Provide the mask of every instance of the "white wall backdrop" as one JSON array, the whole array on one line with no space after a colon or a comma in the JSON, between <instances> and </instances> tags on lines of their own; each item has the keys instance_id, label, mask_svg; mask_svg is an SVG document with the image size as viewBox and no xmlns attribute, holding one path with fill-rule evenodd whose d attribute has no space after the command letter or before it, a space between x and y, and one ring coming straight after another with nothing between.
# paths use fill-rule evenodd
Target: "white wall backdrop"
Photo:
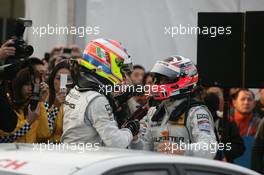
<instances>
[{"instance_id":1,"label":"white wall backdrop","mask_svg":"<svg viewBox=\"0 0 264 175\"><path fill-rule=\"evenodd\" d=\"M98 26L100 32L98 35L92 34L84 37L61 35L46 35L41 37L34 35L32 29L27 31L27 38L29 42L35 46L35 56L42 57L45 51L50 51L53 46L59 44L68 44L77 43L82 49L89 40L100 37L116 39L122 42L127 48L129 53L136 64L141 64L149 70L156 60L164 58L171 55L178 54L191 58L196 63L197 36L195 34L189 35L178 35L173 37L166 35L164 27L175 26L197 26L197 12L234 12L255 11L264 10L264 0L223 0L219 1L209 0L117 0L77 0L72 3L73 0L26 0L26 18L33 19L33 26L45 26L48 24L62 26L68 26L69 24L77 26ZM74 6L72 9L67 5ZM73 21L68 18L72 17Z\"/></svg>"}]
</instances>

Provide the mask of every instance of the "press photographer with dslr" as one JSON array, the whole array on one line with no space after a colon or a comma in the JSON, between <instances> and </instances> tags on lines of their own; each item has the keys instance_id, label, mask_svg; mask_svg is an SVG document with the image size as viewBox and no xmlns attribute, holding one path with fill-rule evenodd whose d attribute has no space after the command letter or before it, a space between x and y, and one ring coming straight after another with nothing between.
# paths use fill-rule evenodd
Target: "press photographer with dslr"
<instances>
[{"instance_id":1,"label":"press photographer with dslr","mask_svg":"<svg viewBox=\"0 0 264 175\"><path fill-rule=\"evenodd\" d=\"M2 86L2 79L0 79L0 107L1 105L0 114L0 130L7 132L10 132L14 130L17 124L17 118L16 114L12 109L9 104L5 94L4 89ZM15 49L14 47L10 47L8 46L14 42L11 40L9 40L2 45L0 49L0 60L5 60L8 56L12 56L15 55Z\"/></svg>"},{"instance_id":2,"label":"press photographer with dslr","mask_svg":"<svg viewBox=\"0 0 264 175\"><path fill-rule=\"evenodd\" d=\"M0 49L0 60L4 60L8 57L10 56L14 56L15 54L15 49L16 51L15 47L9 46L9 45L13 44L13 41L11 40L9 40L3 44Z\"/></svg>"},{"instance_id":3,"label":"press photographer with dslr","mask_svg":"<svg viewBox=\"0 0 264 175\"><path fill-rule=\"evenodd\" d=\"M4 65L0 67L0 76L1 86L0 103L1 107L0 114L1 123L0 134L0 142L2 143L18 141L19 142L25 142L30 143L34 142L36 132L28 133L31 130L35 128L33 124L39 116L39 109L38 104L40 100L40 97L47 98L48 87L43 83L41 83L41 79L38 73L34 68L34 67L26 64L27 58L33 54L33 47L27 44L23 39L23 35L26 27L30 27L32 25L32 21L19 18L14 22L14 36L12 36L10 40L3 44L0 50L1 59L5 61ZM24 65L29 66L25 68L22 66Z\"/></svg>"}]
</instances>

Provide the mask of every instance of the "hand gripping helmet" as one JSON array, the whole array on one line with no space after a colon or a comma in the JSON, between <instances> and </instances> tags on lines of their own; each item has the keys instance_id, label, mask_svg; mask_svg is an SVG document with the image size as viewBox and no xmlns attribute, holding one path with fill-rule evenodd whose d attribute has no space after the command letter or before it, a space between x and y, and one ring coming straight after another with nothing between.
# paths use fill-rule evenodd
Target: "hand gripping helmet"
<instances>
[{"instance_id":1,"label":"hand gripping helmet","mask_svg":"<svg viewBox=\"0 0 264 175\"><path fill-rule=\"evenodd\" d=\"M190 59L182 57L183 56L172 56L162 61L157 61L151 71L155 74L155 76L156 92L152 87L153 98L157 100L162 100L166 99L170 97L177 97L181 98L194 91L194 89L197 85L198 79L198 75L197 70L195 66L191 61Z\"/></svg>"},{"instance_id":2,"label":"hand gripping helmet","mask_svg":"<svg viewBox=\"0 0 264 175\"><path fill-rule=\"evenodd\" d=\"M84 68L94 72L97 76L99 76L104 79L113 84L119 84L123 81L124 75L128 72L132 70L132 63L129 55L127 54L126 49L123 48L120 43L114 40L108 39L95 39L88 43L83 53L83 57L82 58L78 60L80 66L84 67Z\"/></svg>"}]
</instances>

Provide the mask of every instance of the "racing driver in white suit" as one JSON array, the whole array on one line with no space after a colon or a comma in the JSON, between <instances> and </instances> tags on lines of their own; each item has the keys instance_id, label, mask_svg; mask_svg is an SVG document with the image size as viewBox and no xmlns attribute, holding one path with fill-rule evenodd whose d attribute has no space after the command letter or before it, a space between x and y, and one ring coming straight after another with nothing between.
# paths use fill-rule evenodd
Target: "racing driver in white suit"
<instances>
[{"instance_id":1,"label":"racing driver in white suit","mask_svg":"<svg viewBox=\"0 0 264 175\"><path fill-rule=\"evenodd\" d=\"M118 127L113 111L115 108L115 103L112 96L112 92L104 91L109 87L114 85L121 84L124 79L125 74L130 70L132 63L125 49L121 45L120 43L114 40L106 39L95 39L88 43L83 53L83 57L76 62L72 69L72 76L76 85L69 93L66 98L64 109L63 127L62 142L67 143L82 143L86 144L89 143L98 146L103 146L123 148L128 147L133 140L133 137L137 135L139 130L139 122L131 120L124 124L122 128Z\"/></svg>"},{"instance_id":2,"label":"racing driver in white suit","mask_svg":"<svg viewBox=\"0 0 264 175\"><path fill-rule=\"evenodd\" d=\"M198 78L197 70L194 64L187 58L180 56L173 56L161 61L157 61L151 71L154 75L154 84L152 90L154 99L161 100L161 104L159 106L150 108L147 115L140 121L141 125L141 142L133 146L139 149L150 150L165 153L200 157L211 159L213 159L217 150L217 143L214 128L213 118L207 107L200 102L194 99L194 92L197 86Z\"/></svg>"}]
</instances>

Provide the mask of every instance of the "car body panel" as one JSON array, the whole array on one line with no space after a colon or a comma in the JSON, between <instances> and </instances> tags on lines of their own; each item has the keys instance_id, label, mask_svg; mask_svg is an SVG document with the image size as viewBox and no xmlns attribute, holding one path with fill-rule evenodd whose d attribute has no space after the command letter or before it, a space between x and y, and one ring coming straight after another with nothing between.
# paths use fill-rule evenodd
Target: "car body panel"
<instances>
[{"instance_id":1,"label":"car body panel","mask_svg":"<svg viewBox=\"0 0 264 175\"><path fill-rule=\"evenodd\" d=\"M224 162L205 159L182 156L168 155L150 152L139 151L123 149L106 148L100 147L99 150L87 151L82 152L70 149L71 150L48 150L36 151L34 145L26 144L0 144L0 172L5 171L24 174L36 174L40 175L49 174L49 175L56 174L78 174L80 175L89 173L94 175L98 174L102 174L116 168L128 166L150 164L167 164L178 165L197 166L218 168L240 173L251 175L257 175L259 174L248 169Z\"/></svg>"}]
</instances>

